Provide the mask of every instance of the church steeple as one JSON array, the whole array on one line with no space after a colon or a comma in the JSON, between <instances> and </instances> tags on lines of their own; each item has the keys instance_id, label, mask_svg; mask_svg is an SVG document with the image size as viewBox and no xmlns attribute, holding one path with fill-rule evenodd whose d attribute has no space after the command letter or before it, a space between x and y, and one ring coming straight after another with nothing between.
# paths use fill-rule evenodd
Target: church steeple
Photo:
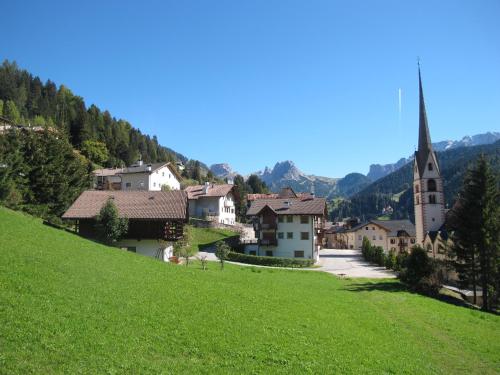
<instances>
[{"instance_id":1,"label":"church steeple","mask_svg":"<svg viewBox=\"0 0 500 375\"><path fill-rule=\"evenodd\" d=\"M420 69L420 65L418 65L419 87L419 131L418 150L415 155L420 176L422 175L429 156L433 151L431 139L428 124L425 105L422 83Z\"/></svg>"}]
</instances>

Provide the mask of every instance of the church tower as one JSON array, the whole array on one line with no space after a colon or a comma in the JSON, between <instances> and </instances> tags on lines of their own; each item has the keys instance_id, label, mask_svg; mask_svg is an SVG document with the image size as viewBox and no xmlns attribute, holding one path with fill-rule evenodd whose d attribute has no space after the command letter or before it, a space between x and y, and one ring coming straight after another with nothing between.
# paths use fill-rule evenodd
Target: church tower
<instances>
[{"instance_id":1,"label":"church tower","mask_svg":"<svg viewBox=\"0 0 500 375\"><path fill-rule=\"evenodd\" d=\"M445 219L445 210L443 188L443 184L437 159L432 147L428 125L424 100L421 76L420 65L418 69L419 77L419 134L418 149L415 153L414 164L414 180L413 184L415 216L416 236L417 244L422 246L425 236L429 232L438 231L444 223Z\"/></svg>"}]
</instances>

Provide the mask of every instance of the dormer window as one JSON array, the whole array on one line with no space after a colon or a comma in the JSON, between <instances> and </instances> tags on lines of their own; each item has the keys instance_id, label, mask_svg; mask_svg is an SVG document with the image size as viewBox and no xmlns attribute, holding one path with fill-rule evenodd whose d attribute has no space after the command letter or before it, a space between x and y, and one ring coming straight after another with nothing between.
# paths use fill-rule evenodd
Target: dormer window
<instances>
[{"instance_id":1,"label":"dormer window","mask_svg":"<svg viewBox=\"0 0 500 375\"><path fill-rule=\"evenodd\" d=\"M428 163L428 170L431 171L433 170L433 166L432 163Z\"/></svg>"}]
</instances>

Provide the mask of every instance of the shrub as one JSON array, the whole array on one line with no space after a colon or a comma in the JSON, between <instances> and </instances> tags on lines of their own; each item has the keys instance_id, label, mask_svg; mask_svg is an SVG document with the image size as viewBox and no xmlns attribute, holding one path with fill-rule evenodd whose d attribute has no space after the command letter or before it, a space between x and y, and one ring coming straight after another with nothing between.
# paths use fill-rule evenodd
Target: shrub
<instances>
[{"instance_id":1,"label":"shrub","mask_svg":"<svg viewBox=\"0 0 500 375\"><path fill-rule=\"evenodd\" d=\"M385 259L385 267L388 269L395 269L397 261L396 255L394 250L391 250Z\"/></svg>"},{"instance_id":2,"label":"shrub","mask_svg":"<svg viewBox=\"0 0 500 375\"><path fill-rule=\"evenodd\" d=\"M377 247L372 247L373 255L372 261L376 263L376 264L380 266L384 266L385 264L385 256L383 248L379 246L375 246Z\"/></svg>"},{"instance_id":3,"label":"shrub","mask_svg":"<svg viewBox=\"0 0 500 375\"><path fill-rule=\"evenodd\" d=\"M362 245L361 250L362 250L362 254L365 260L370 260L371 250L372 247L370 242L369 239L365 236L364 236L362 241Z\"/></svg>"},{"instance_id":4,"label":"shrub","mask_svg":"<svg viewBox=\"0 0 500 375\"><path fill-rule=\"evenodd\" d=\"M101 209L96 221L97 231L100 239L106 243L110 244L119 240L122 236L126 234L128 230L128 220L125 218L119 218L118 210L112 199L108 199L106 203Z\"/></svg>"},{"instance_id":5,"label":"shrub","mask_svg":"<svg viewBox=\"0 0 500 375\"><path fill-rule=\"evenodd\" d=\"M401 252L397 254L396 259L396 263L394 268L396 271L400 271L406 268L406 262L408 257L408 253L404 252Z\"/></svg>"},{"instance_id":6,"label":"shrub","mask_svg":"<svg viewBox=\"0 0 500 375\"><path fill-rule=\"evenodd\" d=\"M421 246L415 246L407 258L405 262L406 267L402 271L400 275L401 280L408 284L411 289L430 294L435 294L439 289L439 279L436 270L436 266L433 260L429 258L426 251Z\"/></svg>"},{"instance_id":7,"label":"shrub","mask_svg":"<svg viewBox=\"0 0 500 375\"><path fill-rule=\"evenodd\" d=\"M314 264L314 260L310 259L296 258L286 258L276 257L258 256L250 255L232 252L230 252L227 259L236 262L258 265L280 267L300 268L305 267L309 267Z\"/></svg>"},{"instance_id":8,"label":"shrub","mask_svg":"<svg viewBox=\"0 0 500 375\"><path fill-rule=\"evenodd\" d=\"M228 257L229 253L230 255L231 249L227 243L223 241L218 241L216 244L216 249L215 254L219 259L221 263L221 269L225 268L224 267L224 260L229 259Z\"/></svg>"}]
</instances>

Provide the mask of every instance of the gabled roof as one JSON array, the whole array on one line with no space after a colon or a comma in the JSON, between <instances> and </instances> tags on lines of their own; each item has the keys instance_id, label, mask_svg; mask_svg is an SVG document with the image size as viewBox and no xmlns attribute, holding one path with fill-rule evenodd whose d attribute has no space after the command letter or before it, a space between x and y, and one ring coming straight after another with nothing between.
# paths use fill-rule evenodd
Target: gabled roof
<instances>
[{"instance_id":1,"label":"gabled roof","mask_svg":"<svg viewBox=\"0 0 500 375\"><path fill-rule=\"evenodd\" d=\"M164 219L187 220L187 196L185 192L181 191L119 191L97 190L90 190L83 192L62 216L63 219L88 219L96 217L108 199L112 199L117 207L120 217L132 219Z\"/></svg>"},{"instance_id":2,"label":"gabled roof","mask_svg":"<svg viewBox=\"0 0 500 375\"><path fill-rule=\"evenodd\" d=\"M261 211L263 207L268 206L274 210L277 215L324 215L326 211L326 200L323 198L311 198L307 199L295 198L289 198L285 199L261 199L253 201L247 212L247 216L255 216Z\"/></svg>"},{"instance_id":3,"label":"gabled roof","mask_svg":"<svg viewBox=\"0 0 500 375\"><path fill-rule=\"evenodd\" d=\"M197 199L205 197L223 197L230 193L235 186L231 184L210 184L208 185L198 185L190 186L186 187L185 191L188 195L188 199Z\"/></svg>"},{"instance_id":4,"label":"gabled roof","mask_svg":"<svg viewBox=\"0 0 500 375\"><path fill-rule=\"evenodd\" d=\"M297 193L290 187L285 187L281 189L280 193L257 194L247 194L247 201L253 201L259 199L269 199L292 198L311 198L314 196L310 193Z\"/></svg>"}]
</instances>

